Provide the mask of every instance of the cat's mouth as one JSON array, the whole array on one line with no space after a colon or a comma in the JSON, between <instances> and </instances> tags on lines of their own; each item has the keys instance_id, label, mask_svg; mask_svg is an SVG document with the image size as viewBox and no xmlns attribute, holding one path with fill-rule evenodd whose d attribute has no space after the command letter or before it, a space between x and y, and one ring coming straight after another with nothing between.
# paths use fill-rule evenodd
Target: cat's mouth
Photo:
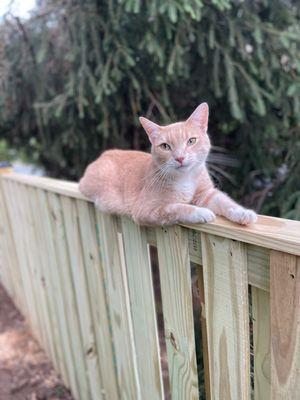
<instances>
[{"instance_id":1,"label":"cat's mouth","mask_svg":"<svg viewBox=\"0 0 300 400\"><path fill-rule=\"evenodd\" d=\"M187 165L180 164L182 165L178 165L177 164L176 169L184 169L188 167L190 165L185 164Z\"/></svg>"}]
</instances>

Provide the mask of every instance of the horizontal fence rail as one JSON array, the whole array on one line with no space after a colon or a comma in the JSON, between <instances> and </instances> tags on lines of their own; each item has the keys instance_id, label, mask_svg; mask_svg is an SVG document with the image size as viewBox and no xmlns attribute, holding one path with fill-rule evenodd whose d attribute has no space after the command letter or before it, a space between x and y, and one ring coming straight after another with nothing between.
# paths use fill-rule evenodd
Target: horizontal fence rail
<instances>
[{"instance_id":1,"label":"horizontal fence rail","mask_svg":"<svg viewBox=\"0 0 300 400\"><path fill-rule=\"evenodd\" d=\"M127 217L103 214L90 201L80 194L76 183L4 172L0 177L0 280L30 325L33 333L51 358L56 369L77 400L130 400L181 399L258 400L299 399L300 387L300 269L300 222L260 216L256 225L243 227L220 218L210 224L151 228L138 226Z\"/></svg>"}]
</instances>

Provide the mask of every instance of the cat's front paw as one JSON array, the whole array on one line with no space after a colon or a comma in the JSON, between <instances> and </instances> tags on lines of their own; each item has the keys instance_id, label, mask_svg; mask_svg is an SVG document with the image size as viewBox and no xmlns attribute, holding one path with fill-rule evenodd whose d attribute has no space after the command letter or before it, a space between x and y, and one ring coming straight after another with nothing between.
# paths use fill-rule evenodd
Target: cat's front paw
<instances>
[{"instance_id":1,"label":"cat's front paw","mask_svg":"<svg viewBox=\"0 0 300 400\"><path fill-rule=\"evenodd\" d=\"M257 215L254 211L240 207L236 208L230 208L228 211L228 219L234 222L238 223L242 225L248 225L257 221Z\"/></svg>"},{"instance_id":2,"label":"cat's front paw","mask_svg":"<svg viewBox=\"0 0 300 400\"><path fill-rule=\"evenodd\" d=\"M193 223L205 223L214 221L216 217L214 213L210 210L207 208L197 208L190 216L190 222Z\"/></svg>"}]
</instances>

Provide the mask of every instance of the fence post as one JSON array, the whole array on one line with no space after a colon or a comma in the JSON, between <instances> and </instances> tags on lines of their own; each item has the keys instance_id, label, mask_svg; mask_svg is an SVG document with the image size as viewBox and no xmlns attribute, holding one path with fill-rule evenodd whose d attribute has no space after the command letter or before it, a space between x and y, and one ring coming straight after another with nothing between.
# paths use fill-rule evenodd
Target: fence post
<instances>
[{"instance_id":1,"label":"fence post","mask_svg":"<svg viewBox=\"0 0 300 400\"><path fill-rule=\"evenodd\" d=\"M299 399L300 385L300 323L300 257L282 252L275 251L271 251L270 260L270 297L271 301L270 305L271 313L271 400L294 400Z\"/></svg>"}]
</instances>

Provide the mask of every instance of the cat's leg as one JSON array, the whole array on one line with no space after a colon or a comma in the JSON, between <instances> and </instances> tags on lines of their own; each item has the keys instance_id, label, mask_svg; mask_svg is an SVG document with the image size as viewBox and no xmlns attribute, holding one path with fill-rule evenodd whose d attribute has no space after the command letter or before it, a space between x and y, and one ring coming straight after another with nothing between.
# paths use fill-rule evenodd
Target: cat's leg
<instances>
[{"instance_id":1,"label":"cat's leg","mask_svg":"<svg viewBox=\"0 0 300 400\"><path fill-rule=\"evenodd\" d=\"M133 219L138 223L142 225L172 225L178 223L202 223L211 222L215 219L215 215L210 209L206 208L197 207L193 205L178 203L173 203L167 205L161 206L154 209L147 209L147 207L141 212L133 213Z\"/></svg>"},{"instance_id":2,"label":"cat's leg","mask_svg":"<svg viewBox=\"0 0 300 400\"><path fill-rule=\"evenodd\" d=\"M193 204L195 204L203 207L207 207L213 211L217 215L223 216L232 221L240 224L245 225L256 222L257 218L257 214L252 210L247 209L241 206L234 201L227 195L217 189L214 188L205 193L202 193L199 197Z\"/></svg>"}]
</instances>

